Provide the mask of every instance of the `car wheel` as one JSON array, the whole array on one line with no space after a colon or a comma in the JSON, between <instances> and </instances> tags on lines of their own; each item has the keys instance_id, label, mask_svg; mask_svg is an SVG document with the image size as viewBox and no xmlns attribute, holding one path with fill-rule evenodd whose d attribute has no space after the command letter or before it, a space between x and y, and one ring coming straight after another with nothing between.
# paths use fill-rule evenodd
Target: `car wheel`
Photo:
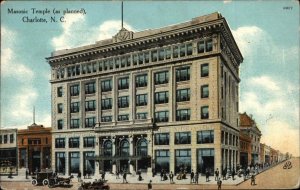
<instances>
[{"instance_id":1,"label":"car wheel","mask_svg":"<svg viewBox=\"0 0 300 190\"><path fill-rule=\"evenodd\" d=\"M38 180L34 179L31 181L32 185L36 186L37 185L37 181Z\"/></svg>"},{"instance_id":2,"label":"car wheel","mask_svg":"<svg viewBox=\"0 0 300 190\"><path fill-rule=\"evenodd\" d=\"M42 183L45 187L46 186L49 184L49 180L48 179L44 179Z\"/></svg>"}]
</instances>

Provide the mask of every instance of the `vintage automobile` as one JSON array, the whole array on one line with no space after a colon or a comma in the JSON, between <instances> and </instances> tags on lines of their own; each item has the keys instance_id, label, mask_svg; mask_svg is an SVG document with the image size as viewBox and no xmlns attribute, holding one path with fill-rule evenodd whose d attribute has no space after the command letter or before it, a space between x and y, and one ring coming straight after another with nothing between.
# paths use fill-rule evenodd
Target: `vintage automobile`
<instances>
[{"instance_id":1,"label":"vintage automobile","mask_svg":"<svg viewBox=\"0 0 300 190\"><path fill-rule=\"evenodd\" d=\"M80 188L79 186L78 190L110 190L110 189L109 185L104 182L105 181L99 180L97 180L91 183L92 182L82 182Z\"/></svg>"},{"instance_id":2,"label":"vintage automobile","mask_svg":"<svg viewBox=\"0 0 300 190\"><path fill-rule=\"evenodd\" d=\"M37 172L35 176L32 176L32 180L31 181L32 185L47 185L49 184L49 178L52 177L52 171L49 171L45 172Z\"/></svg>"},{"instance_id":3,"label":"vintage automobile","mask_svg":"<svg viewBox=\"0 0 300 190\"><path fill-rule=\"evenodd\" d=\"M49 180L48 187L52 188L56 186L65 186L70 184L71 180L73 177L73 175L71 175L71 176L67 178L55 176L50 177Z\"/></svg>"}]
</instances>

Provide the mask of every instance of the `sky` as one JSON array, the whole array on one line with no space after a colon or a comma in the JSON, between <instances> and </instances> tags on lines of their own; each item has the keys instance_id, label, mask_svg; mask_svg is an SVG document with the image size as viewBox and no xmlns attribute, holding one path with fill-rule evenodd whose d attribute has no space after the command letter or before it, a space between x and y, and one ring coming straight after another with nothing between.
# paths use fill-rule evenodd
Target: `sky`
<instances>
[{"instance_id":1,"label":"sky","mask_svg":"<svg viewBox=\"0 0 300 190\"><path fill-rule=\"evenodd\" d=\"M283 152L289 152L299 157L299 18L299 4L296 0L260 1L219 1L124 1L124 27L135 32L149 29L158 28L191 20L192 18L219 11L226 19L232 31L234 37L242 53L244 60L240 67L240 113L246 112L252 115L263 135L261 141ZM57 2L43 1L37 2L31 1L25 2L9 1L1 3L1 128L25 128L33 123L33 106L35 106L35 123L51 126L51 104L50 67L45 59L55 50L70 48L94 43L100 40L110 38L121 29L121 1L90 1L85 2L63 1ZM27 19L34 19L44 18L49 22L23 22ZM68 10L85 10L80 13L72 14L64 12ZM63 22L50 22L52 16L57 20L63 16ZM20 13L11 13L11 9L16 11Z\"/></svg>"}]
</instances>

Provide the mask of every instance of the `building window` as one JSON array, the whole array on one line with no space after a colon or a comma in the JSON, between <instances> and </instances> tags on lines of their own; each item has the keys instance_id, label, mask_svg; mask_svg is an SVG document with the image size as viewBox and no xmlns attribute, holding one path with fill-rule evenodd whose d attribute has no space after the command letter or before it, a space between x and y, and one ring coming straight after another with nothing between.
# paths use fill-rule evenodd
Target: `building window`
<instances>
[{"instance_id":1,"label":"building window","mask_svg":"<svg viewBox=\"0 0 300 190\"><path fill-rule=\"evenodd\" d=\"M14 143L14 135L12 134L10 134L10 143Z\"/></svg>"},{"instance_id":2,"label":"building window","mask_svg":"<svg viewBox=\"0 0 300 190\"><path fill-rule=\"evenodd\" d=\"M145 54L141 53L139 55L139 64L143 64L144 62L144 55Z\"/></svg>"},{"instance_id":3,"label":"building window","mask_svg":"<svg viewBox=\"0 0 300 190\"><path fill-rule=\"evenodd\" d=\"M96 101L94 100L89 100L91 101L86 101L85 104L85 111L95 111L96 109Z\"/></svg>"},{"instance_id":4,"label":"building window","mask_svg":"<svg viewBox=\"0 0 300 190\"><path fill-rule=\"evenodd\" d=\"M190 89L179 89L181 90L177 90L176 93L176 100L177 102L188 101L190 100Z\"/></svg>"},{"instance_id":5,"label":"building window","mask_svg":"<svg viewBox=\"0 0 300 190\"><path fill-rule=\"evenodd\" d=\"M74 85L70 86L70 95L73 96L78 96L79 94L80 89L79 91L79 85L77 84L78 85Z\"/></svg>"},{"instance_id":6,"label":"building window","mask_svg":"<svg viewBox=\"0 0 300 190\"><path fill-rule=\"evenodd\" d=\"M89 117L91 118L86 118L85 121L85 128L91 128L95 126L96 122L96 118L94 117Z\"/></svg>"},{"instance_id":7,"label":"building window","mask_svg":"<svg viewBox=\"0 0 300 190\"><path fill-rule=\"evenodd\" d=\"M112 116L102 116L101 118L101 122L111 122L112 120Z\"/></svg>"},{"instance_id":8,"label":"building window","mask_svg":"<svg viewBox=\"0 0 300 190\"><path fill-rule=\"evenodd\" d=\"M94 175L95 171L95 160L93 160L93 159L95 155L95 153L91 151L92 152L88 151L90 152L83 152L84 160L83 159L84 165L84 171L87 171L88 174Z\"/></svg>"},{"instance_id":9,"label":"building window","mask_svg":"<svg viewBox=\"0 0 300 190\"><path fill-rule=\"evenodd\" d=\"M151 56L152 62L156 62L158 57L158 55L157 50L155 50L151 52Z\"/></svg>"},{"instance_id":10,"label":"building window","mask_svg":"<svg viewBox=\"0 0 300 190\"><path fill-rule=\"evenodd\" d=\"M61 103L57 104L57 111L58 113L62 113L63 111L63 105L64 104Z\"/></svg>"},{"instance_id":11,"label":"building window","mask_svg":"<svg viewBox=\"0 0 300 190\"><path fill-rule=\"evenodd\" d=\"M112 98L108 98L106 99L102 99L101 102L101 109L103 110L112 109Z\"/></svg>"},{"instance_id":12,"label":"building window","mask_svg":"<svg viewBox=\"0 0 300 190\"><path fill-rule=\"evenodd\" d=\"M119 68L120 66L120 58L116 58L114 59L115 61L115 68Z\"/></svg>"},{"instance_id":13,"label":"building window","mask_svg":"<svg viewBox=\"0 0 300 190\"><path fill-rule=\"evenodd\" d=\"M136 119L147 119L147 115L149 114L146 113L137 113L136 115Z\"/></svg>"},{"instance_id":14,"label":"building window","mask_svg":"<svg viewBox=\"0 0 300 190\"><path fill-rule=\"evenodd\" d=\"M148 154L148 145L147 147L148 143L147 140L144 138L143 138L139 140L137 144L137 150L136 155L138 156L142 156L146 157ZM146 168L147 170L147 167Z\"/></svg>"},{"instance_id":15,"label":"building window","mask_svg":"<svg viewBox=\"0 0 300 190\"><path fill-rule=\"evenodd\" d=\"M143 106L147 105L147 94L139 94L141 95L136 95L136 106Z\"/></svg>"},{"instance_id":16,"label":"building window","mask_svg":"<svg viewBox=\"0 0 300 190\"><path fill-rule=\"evenodd\" d=\"M212 39L207 39L209 40L203 41L198 42L198 53L201 53L208 52L212 51Z\"/></svg>"},{"instance_id":17,"label":"building window","mask_svg":"<svg viewBox=\"0 0 300 190\"><path fill-rule=\"evenodd\" d=\"M170 112L166 111L161 111L159 112L155 112L155 122L168 122L168 113Z\"/></svg>"},{"instance_id":18,"label":"building window","mask_svg":"<svg viewBox=\"0 0 300 190\"><path fill-rule=\"evenodd\" d=\"M57 90L57 95L58 97L62 97L63 95L63 88L62 87L58 87Z\"/></svg>"},{"instance_id":19,"label":"building window","mask_svg":"<svg viewBox=\"0 0 300 190\"><path fill-rule=\"evenodd\" d=\"M2 135L0 135L0 144L2 144Z\"/></svg>"},{"instance_id":20,"label":"building window","mask_svg":"<svg viewBox=\"0 0 300 190\"><path fill-rule=\"evenodd\" d=\"M188 43L190 44L186 44L187 50L187 55L192 55L193 53L193 48L192 43Z\"/></svg>"},{"instance_id":21,"label":"building window","mask_svg":"<svg viewBox=\"0 0 300 190\"><path fill-rule=\"evenodd\" d=\"M169 145L169 133L157 133L159 134L155 134L155 145Z\"/></svg>"},{"instance_id":22,"label":"building window","mask_svg":"<svg viewBox=\"0 0 300 190\"><path fill-rule=\"evenodd\" d=\"M178 58L179 56L179 47L177 46L173 46L173 58Z\"/></svg>"},{"instance_id":23,"label":"building window","mask_svg":"<svg viewBox=\"0 0 300 190\"><path fill-rule=\"evenodd\" d=\"M165 49L166 56L165 59L170 59L171 57L171 47L169 47Z\"/></svg>"},{"instance_id":24,"label":"building window","mask_svg":"<svg viewBox=\"0 0 300 190\"><path fill-rule=\"evenodd\" d=\"M31 145L40 145L41 143L41 139L39 138L34 138L32 139L28 139L28 144Z\"/></svg>"},{"instance_id":25,"label":"building window","mask_svg":"<svg viewBox=\"0 0 300 190\"><path fill-rule=\"evenodd\" d=\"M8 136L6 135L4 135L4 144L7 144L8 140Z\"/></svg>"},{"instance_id":26,"label":"building window","mask_svg":"<svg viewBox=\"0 0 300 190\"><path fill-rule=\"evenodd\" d=\"M180 47L180 57L182 57L186 56L186 49L185 44L182 44Z\"/></svg>"},{"instance_id":27,"label":"building window","mask_svg":"<svg viewBox=\"0 0 300 190\"><path fill-rule=\"evenodd\" d=\"M65 148L65 139L63 138L56 138L55 141L55 148Z\"/></svg>"},{"instance_id":28,"label":"building window","mask_svg":"<svg viewBox=\"0 0 300 190\"><path fill-rule=\"evenodd\" d=\"M79 124L79 119L71 119L70 124L70 128L72 129L79 128L80 122Z\"/></svg>"},{"instance_id":29,"label":"building window","mask_svg":"<svg viewBox=\"0 0 300 190\"><path fill-rule=\"evenodd\" d=\"M208 98L209 96L209 89L208 85L204 85L202 86L201 87L201 98Z\"/></svg>"},{"instance_id":30,"label":"building window","mask_svg":"<svg viewBox=\"0 0 300 190\"><path fill-rule=\"evenodd\" d=\"M129 114L125 114L121 115L118 115L118 121L128 121L129 119Z\"/></svg>"},{"instance_id":31,"label":"building window","mask_svg":"<svg viewBox=\"0 0 300 190\"><path fill-rule=\"evenodd\" d=\"M176 82L182 81L186 81L190 80L190 67L188 66L189 67L185 67L177 69L176 70Z\"/></svg>"},{"instance_id":32,"label":"building window","mask_svg":"<svg viewBox=\"0 0 300 190\"><path fill-rule=\"evenodd\" d=\"M175 144L190 144L191 142L191 133L189 132L176 132L175 135Z\"/></svg>"},{"instance_id":33,"label":"building window","mask_svg":"<svg viewBox=\"0 0 300 190\"><path fill-rule=\"evenodd\" d=\"M74 102L72 103L71 104L70 109L71 113L75 113L79 112L79 105L80 107L79 102Z\"/></svg>"},{"instance_id":34,"label":"building window","mask_svg":"<svg viewBox=\"0 0 300 190\"><path fill-rule=\"evenodd\" d=\"M84 144L84 148L93 147L94 147L95 143L95 137L84 137L83 140Z\"/></svg>"},{"instance_id":35,"label":"building window","mask_svg":"<svg viewBox=\"0 0 300 190\"><path fill-rule=\"evenodd\" d=\"M124 89L128 89L129 87L129 77L124 77L126 78L120 78L118 81L118 89L120 90Z\"/></svg>"},{"instance_id":36,"label":"building window","mask_svg":"<svg viewBox=\"0 0 300 190\"><path fill-rule=\"evenodd\" d=\"M107 140L104 142L103 149L103 156L112 156L113 151L112 148L113 144L112 146L112 141L111 140Z\"/></svg>"},{"instance_id":37,"label":"building window","mask_svg":"<svg viewBox=\"0 0 300 190\"><path fill-rule=\"evenodd\" d=\"M175 150L175 173L176 173L182 172L182 170L186 170L186 172L190 173L191 171L191 150L189 149L182 149L178 150Z\"/></svg>"},{"instance_id":38,"label":"building window","mask_svg":"<svg viewBox=\"0 0 300 190\"><path fill-rule=\"evenodd\" d=\"M209 76L209 64L205 63L207 64L202 64L201 67L201 77L205 77Z\"/></svg>"},{"instance_id":39,"label":"building window","mask_svg":"<svg viewBox=\"0 0 300 190\"><path fill-rule=\"evenodd\" d=\"M183 121L190 120L190 113L191 115L190 109L180 109L182 110L177 110L176 113L176 121Z\"/></svg>"},{"instance_id":40,"label":"building window","mask_svg":"<svg viewBox=\"0 0 300 190\"><path fill-rule=\"evenodd\" d=\"M93 82L85 84L85 94L91 94L95 93L95 82Z\"/></svg>"},{"instance_id":41,"label":"building window","mask_svg":"<svg viewBox=\"0 0 300 190\"><path fill-rule=\"evenodd\" d=\"M155 85L168 83L168 73L170 72L166 71L161 72L155 73Z\"/></svg>"},{"instance_id":42,"label":"building window","mask_svg":"<svg viewBox=\"0 0 300 190\"><path fill-rule=\"evenodd\" d=\"M79 148L79 144L80 146L79 141L79 137L72 137L74 138L69 138L69 148Z\"/></svg>"},{"instance_id":43,"label":"building window","mask_svg":"<svg viewBox=\"0 0 300 190\"><path fill-rule=\"evenodd\" d=\"M64 120L60 119L58 120L57 121L57 129L59 130L63 129L63 121Z\"/></svg>"},{"instance_id":44,"label":"building window","mask_svg":"<svg viewBox=\"0 0 300 190\"><path fill-rule=\"evenodd\" d=\"M165 50L164 49L160 49L159 52L159 61L164 60L165 56Z\"/></svg>"},{"instance_id":45,"label":"building window","mask_svg":"<svg viewBox=\"0 0 300 190\"><path fill-rule=\"evenodd\" d=\"M202 106L201 109L201 119L208 119L209 117L209 107L207 106Z\"/></svg>"},{"instance_id":46,"label":"building window","mask_svg":"<svg viewBox=\"0 0 300 190\"><path fill-rule=\"evenodd\" d=\"M221 134L221 144L224 144L224 131L222 131Z\"/></svg>"},{"instance_id":47,"label":"building window","mask_svg":"<svg viewBox=\"0 0 300 190\"><path fill-rule=\"evenodd\" d=\"M164 91L162 92L156 92L155 95L155 104L161 104L168 103L168 91Z\"/></svg>"},{"instance_id":48,"label":"building window","mask_svg":"<svg viewBox=\"0 0 300 190\"><path fill-rule=\"evenodd\" d=\"M139 55L135 54L133 56L133 65L137 65L138 61L138 56Z\"/></svg>"},{"instance_id":49,"label":"building window","mask_svg":"<svg viewBox=\"0 0 300 190\"><path fill-rule=\"evenodd\" d=\"M165 170L167 172L169 172L169 168L170 158L169 150L155 150L155 171L158 172L162 172L160 171Z\"/></svg>"},{"instance_id":50,"label":"building window","mask_svg":"<svg viewBox=\"0 0 300 190\"><path fill-rule=\"evenodd\" d=\"M57 172L60 173L66 174L65 173L65 153L63 152L56 152L55 154L55 158L56 162L54 163L56 163L56 167L55 167Z\"/></svg>"},{"instance_id":51,"label":"building window","mask_svg":"<svg viewBox=\"0 0 300 190\"><path fill-rule=\"evenodd\" d=\"M106 81L102 81L101 84L101 91L104 92L111 91L112 89L112 80L104 80Z\"/></svg>"},{"instance_id":52,"label":"building window","mask_svg":"<svg viewBox=\"0 0 300 190\"><path fill-rule=\"evenodd\" d=\"M120 146L120 156L124 156L125 157L129 156L129 152L130 146L128 140L125 139L121 141Z\"/></svg>"},{"instance_id":53,"label":"building window","mask_svg":"<svg viewBox=\"0 0 300 190\"><path fill-rule=\"evenodd\" d=\"M202 149L197 149L197 165L199 172L204 173L208 170L211 176L212 175L214 174L214 162L215 164L214 149L212 148L200 148Z\"/></svg>"},{"instance_id":54,"label":"building window","mask_svg":"<svg viewBox=\"0 0 300 190\"><path fill-rule=\"evenodd\" d=\"M200 144L214 143L214 131L212 130L208 130L204 131L198 131L197 134L197 143Z\"/></svg>"},{"instance_id":55,"label":"building window","mask_svg":"<svg viewBox=\"0 0 300 190\"><path fill-rule=\"evenodd\" d=\"M212 51L212 39L208 39L210 40L206 40L206 52L208 52Z\"/></svg>"},{"instance_id":56,"label":"building window","mask_svg":"<svg viewBox=\"0 0 300 190\"><path fill-rule=\"evenodd\" d=\"M69 161L70 173L77 173L79 172L80 160L80 153L78 152L70 152L69 155Z\"/></svg>"},{"instance_id":57,"label":"building window","mask_svg":"<svg viewBox=\"0 0 300 190\"><path fill-rule=\"evenodd\" d=\"M124 108L129 107L129 97L127 96L121 96L123 97L118 97L118 107L120 108Z\"/></svg>"},{"instance_id":58,"label":"building window","mask_svg":"<svg viewBox=\"0 0 300 190\"><path fill-rule=\"evenodd\" d=\"M143 74L145 75L140 75L136 76L136 87L143 87L147 86L147 74Z\"/></svg>"}]
</instances>

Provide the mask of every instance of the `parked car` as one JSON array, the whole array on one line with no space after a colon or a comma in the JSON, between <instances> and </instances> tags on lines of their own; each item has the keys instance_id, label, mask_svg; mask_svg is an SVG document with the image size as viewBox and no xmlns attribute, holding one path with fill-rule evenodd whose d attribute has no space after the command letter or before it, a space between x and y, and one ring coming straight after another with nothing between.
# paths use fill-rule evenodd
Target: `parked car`
<instances>
[{"instance_id":1,"label":"parked car","mask_svg":"<svg viewBox=\"0 0 300 190\"><path fill-rule=\"evenodd\" d=\"M52 172L37 172L35 176L32 176L32 180L31 181L32 185L48 185L49 183L49 178L52 177Z\"/></svg>"},{"instance_id":2,"label":"parked car","mask_svg":"<svg viewBox=\"0 0 300 190\"><path fill-rule=\"evenodd\" d=\"M49 180L48 187L52 188L56 186L62 186L69 185L71 181L71 180L73 177L73 175L71 175L71 176L67 178L55 176L50 177Z\"/></svg>"}]
</instances>

